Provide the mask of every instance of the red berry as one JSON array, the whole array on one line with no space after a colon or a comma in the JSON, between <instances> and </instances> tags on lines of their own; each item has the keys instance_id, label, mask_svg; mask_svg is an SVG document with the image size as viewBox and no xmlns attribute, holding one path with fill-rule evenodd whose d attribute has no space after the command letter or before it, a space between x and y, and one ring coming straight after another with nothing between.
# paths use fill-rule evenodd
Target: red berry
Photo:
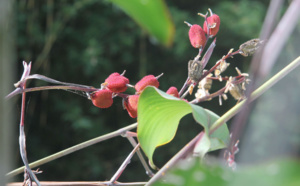
<instances>
[{"instance_id":1,"label":"red berry","mask_svg":"<svg viewBox=\"0 0 300 186\"><path fill-rule=\"evenodd\" d=\"M136 82L135 88L138 93L145 89L148 86L155 86L157 89L159 85L159 83L156 77L152 75L148 75L144 77L137 83Z\"/></svg>"},{"instance_id":2,"label":"red berry","mask_svg":"<svg viewBox=\"0 0 300 186\"><path fill-rule=\"evenodd\" d=\"M172 87L169 88L166 93L178 98L179 98L179 94L177 88L172 86Z\"/></svg>"},{"instance_id":3,"label":"red berry","mask_svg":"<svg viewBox=\"0 0 300 186\"><path fill-rule=\"evenodd\" d=\"M91 94L91 99L93 104L98 107L101 108L107 108L111 106L113 102L112 94L113 92L107 89L101 89L103 90L99 90Z\"/></svg>"},{"instance_id":4,"label":"red berry","mask_svg":"<svg viewBox=\"0 0 300 186\"><path fill-rule=\"evenodd\" d=\"M196 24L195 24L191 26L189 32L189 37L191 44L194 48L199 48L203 46L206 42L206 38L205 33L201 27L202 26L200 26Z\"/></svg>"},{"instance_id":5,"label":"red berry","mask_svg":"<svg viewBox=\"0 0 300 186\"><path fill-rule=\"evenodd\" d=\"M214 14L212 15L206 18L208 19L204 22L203 29L207 35L207 22L210 26L214 26L212 29L211 27L208 35L210 36L214 36L218 33L220 24L220 19L218 15L216 14Z\"/></svg>"},{"instance_id":6,"label":"red berry","mask_svg":"<svg viewBox=\"0 0 300 186\"><path fill-rule=\"evenodd\" d=\"M130 116L130 117L135 118L137 117L137 113L138 103L139 95L131 95L127 97L125 101L124 99L124 105L127 111Z\"/></svg>"},{"instance_id":7,"label":"red berry","mask_svg":"<svg viewBox=\"0 0 300 186\"><path fill-rule=\"evenodd\" d=\"M113 92L118 93L126 91L127 87L126 85L129 84L129 80L125 77L121 75L118 73L112 73L105 81L106 85L107 83L107 88L111 90Z\"/></svg>"}]
</instances>

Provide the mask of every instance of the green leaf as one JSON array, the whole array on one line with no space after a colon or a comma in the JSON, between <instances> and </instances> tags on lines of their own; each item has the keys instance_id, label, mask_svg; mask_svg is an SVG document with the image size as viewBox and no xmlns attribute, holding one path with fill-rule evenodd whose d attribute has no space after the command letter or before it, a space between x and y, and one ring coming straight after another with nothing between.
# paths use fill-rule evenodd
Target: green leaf
<instances>
[{"instance_id":1,"label":"green leaf","mask_svg":"<svg viewBox=\"0 0 300 186\"><path fill-rule=\"evenodd\" d=\"M134 20L145 30L151 35L153 36L160 42L166 46L170 46L172 44L174 36L174 25L172 21L167 7L164 1L162 0L110 0L118 6L127 14Z\"/></svg>"},{"instance_id":2,"label":"green leaf","mask_svg":"<svg viewBox=\"0 0 300 186\"><path fill-rule=\"evenodd\" d=\"M209 133L209 128L211 124L219 118L216 114L208 110L196 105L190 104L185 101L167 94L164 92L155 88L149 86L144 90L140 96L138 106L138 127L137 131L138 139L143 150L149 159L151 164L154 165L153 160L153 154L156 147L163 145L171 141L174 137L176 133L179 123L180 119L187 114L192 113L195 120L205 128L206 135L210 134ZM229 139L229 133L226 123L223 126L219 128L213 133L208 137L214 139L209 147L209 150L213 150L225 147L225 144L227 144ZM201 146L196 148L202 148Z\"/></svg>"},{"instance_id":3,"label":"green leaf","mask_svg":"<svg viewBox=\"0 0 300 186\"><path fill-rule=\"evenodd\" d=\"M237 171L233 171L223 166L217 164L208 166L200 163L196 158L192 161L183 161L178 164L176 168L172 170L163 177L163 181L159 181L153 184L155 186L164 186L187 185L199 185L238 186L242 185L245 186L251 186L255 185L259 186L263 185L264 186L296 186L300 185L300 179L299 175L300 169L300 164L299 160L289 159L283 159L257 165L253 166L240 166Z\"/></svg>"}]
</instances>

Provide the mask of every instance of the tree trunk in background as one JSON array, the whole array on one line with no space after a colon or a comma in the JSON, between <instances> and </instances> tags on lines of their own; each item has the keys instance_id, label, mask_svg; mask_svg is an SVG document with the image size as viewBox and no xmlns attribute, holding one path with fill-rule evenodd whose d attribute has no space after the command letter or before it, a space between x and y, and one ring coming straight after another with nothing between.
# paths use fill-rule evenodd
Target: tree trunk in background
<instances>
[{"instance_id":1,"label":"tree trunk in background","mask_svg":"<svg viewBox=\"0 0 300 186\"><path fill-rule=\"evenodd\" d=\"M13 116L11 106L12 106L11 101L13 100L5 100L5 96L11 91L14 90L12 86L14 82L15 72L15 48L14 41L16 30L14 22L14 0L0 0L0 45L1 43L0 52L0 108L0 170L0 185L5 185L7 181L4 175L12 169L11 154L11 140L14 134L11 127L14 122L12 116Z\"/></svg>"}]
</instances>

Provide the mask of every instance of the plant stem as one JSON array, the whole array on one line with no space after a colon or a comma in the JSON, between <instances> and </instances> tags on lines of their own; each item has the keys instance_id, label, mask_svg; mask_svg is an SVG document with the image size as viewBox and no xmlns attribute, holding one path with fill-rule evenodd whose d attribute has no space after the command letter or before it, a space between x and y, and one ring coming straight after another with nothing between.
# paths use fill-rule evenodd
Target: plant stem
<instances>
[{"instance_id":1,"label":"plant stem","mask_svg":"<svg viewBox=\"0 0 300 186\"><path fill-rule=\"evenodd\" d=\"M127 131L131 130L137 127L137 123L135 123L130 125L112 132L95 138L76 145L69 148L56 153L36 161L30 164L29 165L30 168L33 168L49 162L69 154L87 147L92 145L106 140L123 134ZM23 172L25 167L23 166L12 171L5 175L11 177L21 173Z\"/></svg>"},{"instance_id":2,"label":"plant stem","mask_svg":"<svg viewBox=\"0 0 300 186\"><path fill-rule=\"evenodd\" d=\"M107 181L103 182L95 181L76 181L66 182L42 181L41 184L43 186L105 186L109 185L109 182ZM114 185L117 186L143 186L147 183L145 182L115 182ZM19 186L23 184L20 182L14 182L12 183L8 183L7 186ZM32 185L35 186L35 184Z\"/></svg>"},{"instance_id":3,"label":"plant stem","mask_svg":"<svg viewBox=\"0 0 300 186\"><path fill-rule=\"evenodd\" d=\"M146 173L149 177L153 177L154 174L153 173L149 167L142 154L140 149L138 149L137 152L137 154L142 164L146 171ZM133 137L129 135L126 135L126 136L129 141L133 146L134 148L137 144Z\"/></svg>"},{"instance_id":4,"label":"plant stem","mask_svg":"<svg viewBox=\"0 0 300 186\"><path fill-rule=\"evenodd\" d=\"M60 85L56 86L45 86L30 88L22 89L18 88L5 97L7 99L9 99L14 96L18 94L24 93L27 92L31 92L45 90L75 90L87 92L90 92L98 90L99 89L93 88L88 88L73 86Z\"/></svg>"},{"instance_id":5,"label":"plant stem","mask_svg":"<svg viewBox=\"0 0 300 186\"><path fill-rule=\"evenodd\" d=\"M283 69L258 88L252 93L249 99L250 102L254 100L260 96L271 87L280 80L284 77L290 72L300 65L300 57L298 57ZM216 121L212 125L210 129L210 134L211 134L222 125L226 122L232 117L240 111L242 107L246 102L248 100L243 100L243 101L239 103L232 108L223 115Z\"/></svg>"},{"instance_id":6,"label":"plant stem","mask_svg":"<svg viewBox=\"0 0 300 186\"><path fill-rule=\"evenodd\" d=\"M168 170L176 164L180 159L188 154L194 147L197 141L201 138L204 133L202 132L195 137L187 144L174 156L154 175L148 182L146 185L147 186L149 186L155 182L163 176L164 176L167 170Z\"/></svg>"},{"instance_id":7,"label":"plant stem","mask_svg":"<svg viewBox=\"0 0 300 186\"><path fill-rule=\"evenodd\" d=\"M124 161L120 167L111 179L110 182L113 186L115 182L119 177L120 177L122 173L130 162L133 156L139 148L140 146L140 144L137 144L130 154L128 156Z\"/></svg>"}]
</instances>

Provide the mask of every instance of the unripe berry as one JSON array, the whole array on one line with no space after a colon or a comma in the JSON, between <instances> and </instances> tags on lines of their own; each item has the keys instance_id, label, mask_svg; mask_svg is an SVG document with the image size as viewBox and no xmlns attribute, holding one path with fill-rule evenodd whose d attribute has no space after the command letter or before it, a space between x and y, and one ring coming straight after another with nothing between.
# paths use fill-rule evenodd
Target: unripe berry
<instances>
[{"instance_id":1,"label":"unripe berry","mask_svg":"<svg viewBox=\"0 0 300 186\"><path fill-rule=\"evenodd\" d=\"M107 108L111 106L113 102L112 94L113 92L107 89L101 89L103 90L99 90L95 92L90 95L91 97L92 103L96 106L100 108Z\"/></svg>"},{"instance_id":2,"label":"unripe berry","mask_svg":"<svg viewBox=\"0 0 300 186\"><path fill-rule=\"evenodd\" d=\"M129 80L125 77L121 75L118 73L113 73L105 80L105 84L107 84L107 88L109 89L113 92L118 93L126 91L127 87L126 85L129 84Z\"/></svg>"},{"instance_id":3,"label":"unripe berry","mask_svg":"<svg viewBox=\"0 0 300 186\"><path fill-rule=\"evenodd\" d=\"M209 33L208 35L210 36L214 36L218 33L220 24L220 19L218 15L216 14L212 14L211 16L207 17L206 21L204 22L203 29L207 35L207 24L207 22L210 27Z\"/></svg>"},{"instance_id":4,"label":"unripe berry","mask_svg":"<svg viewBox=\"0 0 300 186\"><path fill-rule=\"evenodd\" d=\"M166 93L178 98L179 98L179 94L177 88L172 86L172 87L169 88Z\"/></svg>"},{"instance_id":5,"label":"unripe berry","mask_svg":"<svg viewBox=\"0 0 300 186\"><path fill-rule=\"evenodd\" d=\"M195 24L191 26L190 25L189 36L190 42L193 47L195 48L199 48L205 45L206 41L206 38L205 33L201 27L202 26L200 26L196 24Z\"/></svg>"},{"instance_id":6,"label":"unripe berry","mask_svg":"<svg viewBox=\"0 0 300 186\"><path fill-rule=\"evenodd\" d=\"M159 83L156 77L152 75L148 75L144 77L137 83L136 82L135 88L138 93L145 89L148 86L153 86L157 88L158 88L159 84Z\"/></svg>"},{"instance_id":7,"label":"unripe berry","mask_svg":"<svg viewBox=\"0 0 300 186\"><path fill-rule=\"evenodd\" d=\"M131 95L127 97L125 101L124 99L124 105L127 111L130 116L130 117L135 118L137 117L137 113L138 103L139 95Z\"/></svg>"}]
</instances>

